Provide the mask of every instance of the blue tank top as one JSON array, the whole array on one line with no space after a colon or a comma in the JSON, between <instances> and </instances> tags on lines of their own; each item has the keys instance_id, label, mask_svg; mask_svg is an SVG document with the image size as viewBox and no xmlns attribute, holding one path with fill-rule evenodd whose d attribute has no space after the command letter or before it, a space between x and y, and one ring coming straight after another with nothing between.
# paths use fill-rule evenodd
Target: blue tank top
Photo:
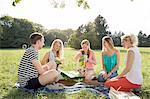
<instances>
[{"instance_id":1,"label":"blue tank top","mask_svg":"<svg viewBox=\"0 0 150 99\"><path fill-rule=\"evenodd\" d=\"M104 65L106 69L107 72L111 72L111 71L115 66L117 63L117 56L115 52L113 55L109 56L105 54L104 55Z\"/></svg>"}]
</instances>

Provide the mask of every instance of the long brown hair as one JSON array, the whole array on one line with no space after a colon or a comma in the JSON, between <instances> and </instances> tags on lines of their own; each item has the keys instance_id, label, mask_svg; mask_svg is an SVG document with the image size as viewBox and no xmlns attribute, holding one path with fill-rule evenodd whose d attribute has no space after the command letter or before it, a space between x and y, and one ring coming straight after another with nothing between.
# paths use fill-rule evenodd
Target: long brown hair
<instances>
[{"instance_id":1,"label":"long brown hair","mask_svg":"<svg viewBox=\"0 0 150 99\"><path fill-rule=\"evenodd\" d=\"M110 47L110 48L114 49L114 44L112 38L109 36L104 36L102 39L102 44L103 50L105 50L104 43L104 41L106 41Z\"/></svg>"},{"instance_id":2,"label":"long brown hair","mask_svg":"<svg viewBox=\"0 0 150 99\"><path fill-rule=\"evenodd\" d=\"M52 42L51 49L53 52L54 50L54 45L58 42L59 42L61 46L60 50L56 52L56 56L60 58L64 58L64 48L63 43L60 39L56 39Z\"/></svg>"},{"instance_id":3,"label":"long brown hair","mask_svg":"<svg viewBox=\"0 0 150 99\"><path fill-rule=\"evenodd\" d=\"M90 46L90 42L86 39L85 39L81 42L81 46L82 48L83 44L87 44L88 46L87 55L89 59L90 52L91 50ZM82 53L83 56L85 53L83 49L79 51Z\"/></svg>"}]
</instances>

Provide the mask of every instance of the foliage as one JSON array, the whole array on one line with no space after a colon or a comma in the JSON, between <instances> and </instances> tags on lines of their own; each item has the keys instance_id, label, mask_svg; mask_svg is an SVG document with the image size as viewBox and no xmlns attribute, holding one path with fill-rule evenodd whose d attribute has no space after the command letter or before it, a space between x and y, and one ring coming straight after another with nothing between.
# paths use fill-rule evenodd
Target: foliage
<instances>
[{"instance_id":1,"label":"foliage","mask_svg":"<svg viewBox=\"0 0 150 99\"><path fill-rule=\"evenodd\" d=\"M58 30L50 30L44 33L45 40L45 44L46 46L50 46L53 41L53 40L57 39L61 39L63 42L67 42L68 40L67 41L67 36L64 34L60 32L62 31Z\"/></svg>"},{"instance_id":2,"label":"foliage","mask_svg":"<svg viewBox=\"0 0 150 99\"><path fill-rule=\"evenodd\" d=\"M56 39L61 39L65 45L66 43L67 45L68 40L70 37L70 35L74 33L74 30L70 29L64 30L54 29L50 29L52 30L48 30L43 33L43 34L45 38L45 44L46 46L50 46L53 40Z\"/></svg>"},{"instance_id":3,"label":"foliage","mask_svg":"<svg viewBox=\"0 0 150 99\"><path fill-rule=\"evenodd\" d=\"M0 89L0 99L87 99L105 99L94 93L88 92L90 91L83 91L76 93L71 94L63 93L54 93L42 94L40 93L34 94L22 91L15 88L15 84L17 80L17 77L18 67L20 59L24 52L24 50L20 49L11 49L13 50L7 49L1 49L0 52ZM150 97L150 90L149 92L150 86L149 80L150 72L150 67L149 63L150 55L150 48L140 48L140 50L142 57L142 72L144 80L144 82L142 88L142 99L149 99ZM73 57L77 52L78 51L71 48L65 48L64 64L59 67L66 71L73 70L77 68L77 64L73 61ZM101 51L99 50L94 50L96 56L97 64L95 67L96 74L98 75L101 69L100 61L101 59ZM121 58L121 62L119 68L119 73L122 71L125 66L124 59L126 51L121 48L116 48L119 49L121 53L120 58ZM39 56L40 60L41 60L46 52L49 51L49 48L43 48L43 49L39 51Z\"/></svg>"},{"instance_id":4,"label":"foliage","mask_svg":"<svg viewBox=\"0 0 150 99\"><path fill-rule=\"evenodd\" d=\"M55 8L64 8L65 6L65 0L51 0L49 1L51 5ZM83 7L85 9L89 9L90 8L89 4L87 0L76 0L78 7ZM20 3L22 0L13 0L12 5L12 6L16 6L16 4Z\"/></svg>"},{"instance_id":5,"label":"foliage","mask_svg":"<svg viewBox=\"0 0 150 99\"><path fill-rule=\"evenodd\" d=\"M76 0L77 2L78 7L84 6L82 7L85 9L89 9L90 7L87 1L88 0Z\"/></svg>"},{"instance_id":6,"label":"foliage","mask_svg":"<svg viewBox=\"0 0 150 99\"><path fill-rule=\"evenodd\" d=\"M91 44L91 48L94 49L100 49L102 48L101 44L101 40L103 36L108 35L108 30L107 32L108 26L105 19L100 15L98 16L97 16L94 22L90 22L86 25L83 25L83 24L80 26L78 28L75 34L72 35L69 40L69 43L71 47L78 49L80 48L80 44L83 39L87 39L89 40Z\"/></svg>"},{"instance_id":7,"label":"foliage","mask_svg":"<svg viewBox=\"0 0 150 99\"><path fill-rule=\"evenodd\" d=\"M113 40L115 46L121 46L121 36L125 35L124 34L123 32L119 31L118 33L116 32L112 35L111 36Z\"/></svg>"},{"instance_id":8,"label":"foliage","mask_svg":"<svg viewBox=\"0 0 150 99\"><path fill-rule=\"evenodd\" d=\"M143 31L139 31L138 37L139 41L139 46L142 47L150 47L150 35L148 36L144 33L141 32Z\"/></svg>"},{"instance_id":9,"label":"foliage","mask_svg":"<svg viewBox=\"0 0 150 99\"><path fill-rule=\"evenodd\" d=\"M46 30L42 25L28 21L27 19L21 19L13 18L9 16L4 16L0 18L0 48L4 48L21 47L25 44L29 46L29 38L28 40L29 35L33 32L40 32L44 34L46 40L45 43L46 46L50 46L53 40L57 38L61 39L64 43L65 45L69 44L72 48L78 49L80 48L80 44L83 39L87 39L90 41L92 50L93 49L100 49L102 48L101 41L103 36L108 35L112 37L114 42L115 46L121 46L121 39L120 37L125 34L124 33L120 31L117 33L116 31L113 35L110 31L107 31L108 27L108 26L105 19L104 19L101 15L97 16L94 22L90 22L87 24L79 26L77 30L76 31L71 29L63 30L56 29ZM147 35L141 31L140 31L138 35L139 42L139 46L144 47L150 47L150 35Z\"/></svg>"},{"instance_id":10,"label":"foliage","mask_svg":"<svg viewBox=\"0 0 150 99\"><path fill-rule=\"evenodd\" d=\"M20 47L24 44L30 45L29 44L29 35L33 32L37 31L39 32L43 31L43 27L41 25L33 23L25 19L21 19L13 18L9 16L4 16L0 18L0 48L18 47Z\"/></svg>"},{"instance_id":11,"label":"foliage","mask_svg":"<svg viewBox=\"0 0 150 99\"><path fill-rule=\"evenodd\" d=\"M70 37L70 35L74 33L74 30L70 29L64 30L55 29L49 30L44 29L44 27L42 25L28 21L27 19L21 19L13 18L9 16L4 16L0 18L0 48L18 48L18 47L20 48L25 44L29 46L30 44L29 39L29 35L34 32L38 32L42 33L45 37L46 41L45 42L46 46L50 46L53 40L58 38L62 40L64 43L67 42Z\"/></svg>"}]
</instances>

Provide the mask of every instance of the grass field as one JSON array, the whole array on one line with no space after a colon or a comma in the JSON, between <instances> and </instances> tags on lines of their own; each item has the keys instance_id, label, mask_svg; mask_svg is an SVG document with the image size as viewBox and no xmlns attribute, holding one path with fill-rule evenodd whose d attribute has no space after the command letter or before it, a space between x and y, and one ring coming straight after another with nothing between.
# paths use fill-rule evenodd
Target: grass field
<instances>
[{"instance_id":1,"label":"grass field","mask_svg":"<svg viewBox=\"0 0 150 99\"><path fill-rule=\"evenodd\" d=\"M36 99L77 99L100 99L104 97L97 96L94 94L90 92L86 91L82 91L78 93L74 94L53 94L55 93L47 94L33 94L22 91L16 89L14 85L17 80L17 76L18 66L20 59L24 52L24 50L20 49L0 49L0 99L31 99L29 98ZM142 72L144 80L144 83L142 87L142 96L140 96L144 99L150 99L150 84L149 79L150 81L150 48L140 48L140 51L142 55ZM70 48L65 48L65 62L63 66L61 68L65 70L72 70L76 68L76 64L72 59L75 54L78 51ZM97 64L95 67L96 73L98 74L101 69L100 64L101 56L100 58L101 52L100 50L94 50L95 54L96 54ZM126 51L121 48L117 48L120 50L121 54L121 64L119 68L119 71L120 73L125 66L125 64L124 66L125 60L124 59ZM40 57L39 55L40 60L46 52L49 51L49 48L43 48L43 49L39 51Z\"/></svg>"}]
</instances>

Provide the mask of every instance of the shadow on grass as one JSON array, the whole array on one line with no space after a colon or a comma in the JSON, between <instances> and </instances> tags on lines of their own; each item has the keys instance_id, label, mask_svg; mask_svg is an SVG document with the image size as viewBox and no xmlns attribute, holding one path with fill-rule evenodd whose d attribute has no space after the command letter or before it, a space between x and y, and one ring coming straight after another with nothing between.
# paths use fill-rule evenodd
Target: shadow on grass
<instances>
[{"instance_id":1,"label":"shadow on grass","mask_svg":"<svg viewBox=\"0 0 150 99\"><path fill-rule=\"evenodd\" d=\"M64 93L46 93L48 94L42 93L34 93L26 92L22 90L15 88L11 88L13 89L9 90L8 94L2 97L2 99L66 99L66 97Z\"/></svg>"}]
</instances>

